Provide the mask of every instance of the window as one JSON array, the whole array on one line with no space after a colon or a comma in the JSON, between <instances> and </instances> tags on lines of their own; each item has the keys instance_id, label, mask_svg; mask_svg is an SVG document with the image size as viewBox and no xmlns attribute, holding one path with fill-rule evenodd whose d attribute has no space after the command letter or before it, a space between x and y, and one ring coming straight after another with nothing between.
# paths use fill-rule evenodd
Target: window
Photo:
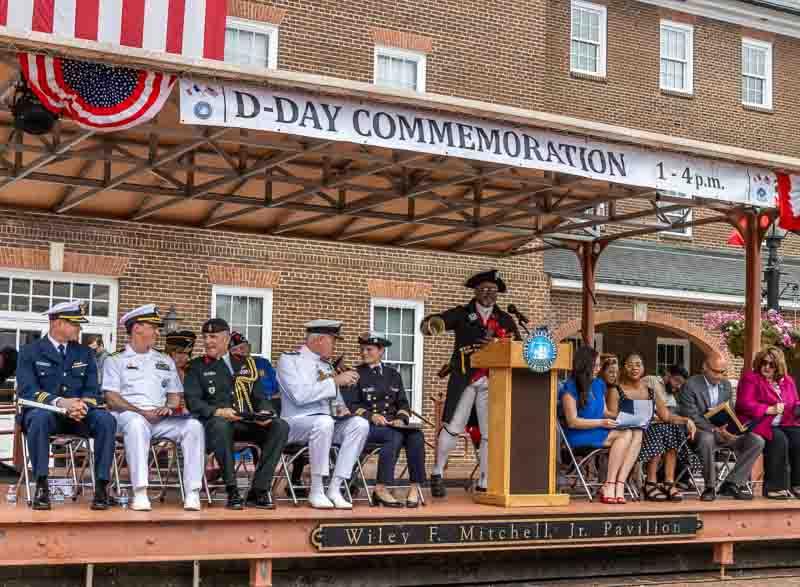
<instances>
[{"instance_id":1,"label":"window","mask_svg":"<svg viewBox=\"0 0 800 587\"><path fill-rule=\"evenodd\" d=\"M254 289L214 286L212 294L212 314L227 321L232 330L239 332L247 338L250 344L252 354L270 358L271 348L272 289Z\"/></svg>"},{"instance_id":2,"label":"window","mask_svg":"<svg viewBox=\"0 0 800 587\"><path fill-rule=\"evenodd\" d=\"M690 371L690 341L686 339L663 338L657 337L657 358L656 373L660 374L673 365L680 365Z\"/></svg>"},{"instance_id":3,"label":"window","mask_svg":"<svg viewBox=\"0 0 800 587\"><path fill-rule=\"evenodd\" d=\"M685 208L681 209L659 212L660 219L664 222L672 224L677 224L681 223L692 222L693 216L693 212L691 208ZM685 227L665 230L661 234L677 236L692 237L692 226ZM659 203L659 205L674 205L671 203Z\"/></svg>"},{"instance_id":4,"label":"window","mask_svg":"<svg viewBox=\"0 0 800 587\"><path fill-rule=\"evenodd\" d=\"M257 66L270 69L277 69L278 39L278 28L272 25L232 17L228 17L226 24L225 37L224 62L246 66Z\"/></svg>"},{"instance_id":5,"label":"window","mask_svg":"<svg viewBox=\"0 0 800 587\"><path fill-rule=\"evenodd\" d=\"M693 90L693 27L689 25L662 20L660 34L660 86L662 90L691 94Z\"/></svg>"},{"instance_id":6,"label":"window","mask_svg":"<svg viewBox=\"0 0 800 587\"><path fill-rule=\"evenodd\" d=\"M374 79L376 85L423 92L425 91L426 64L426 57L424 53L379 46L375 48L374 61Z\"/></svg>"},{"instance_id":7,"label":"window","mask_svg":"<svg viewBox=\"0 0 800 587\"><path fill-rule=\"evenodd\" d=\"M604 77L606 76L606 45L607 23L607 10L605 6L574 0L572 3L571 16L570 68L572 72Z\"/></svg>"},{"instance_id":8,"label":"window","mask_svg":"<svg viewBox=\"0 0 800 587\"><path fill-rule=\"evenodd\" d=\"M772 108L772 43L750 39L743 39L742 44L742 101L744 105L766 108Z\"/></svg>"},{"instance_id":9,"label":"window","mask_svg":"<svg viewBox=\"0 0 800 587\"><path fill-rule=\"evenodd\" d=\"M582 336L578 334L569 337L565 340L572 346L573 355L580 347L584 345ZM604 353L603 336L603 332L595 332L593 342L594 349L599 353Z\"/></svg>"},{"instance_id":10,"label":"window","mask_svg":"<svg viewBox=\"0 0 800 587\"><path fill-rule=\"evenodd\" d=\"M393 346L386 348L384 359L385 363L397 369L401 374L404 386L413 410L420 414L422 406L422 350L423 340L420 329L424 309L423 303L417 301L376 298L371 301L371 331L391 341Z\"/></svg>"}]
</instances>

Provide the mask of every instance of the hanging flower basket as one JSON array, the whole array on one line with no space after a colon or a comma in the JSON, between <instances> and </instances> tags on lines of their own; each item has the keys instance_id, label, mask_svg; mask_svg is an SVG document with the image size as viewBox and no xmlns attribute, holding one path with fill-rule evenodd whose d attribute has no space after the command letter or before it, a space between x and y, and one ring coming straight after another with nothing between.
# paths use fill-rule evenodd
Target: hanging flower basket
<instances>
[{"instance_id":1,"label":"hanging flower basket","mask_svg":"<svg viewBox=\"0 0 800 587\"><path fill-rule=\"evenodd\" d=\"M800 356L800 333L793 324L785 320L780 313L774 310L769 310L762 315L761 330L761 346L778 346L786 356L787 361L792 361L796 356ZM706 329L719 331L722 335L723 343L730 354L736 357L742 357L744 353L744 343L745 321L744 315L740 312L718 311L704 314L704 325Z\"/></svg>"}]
</instances>

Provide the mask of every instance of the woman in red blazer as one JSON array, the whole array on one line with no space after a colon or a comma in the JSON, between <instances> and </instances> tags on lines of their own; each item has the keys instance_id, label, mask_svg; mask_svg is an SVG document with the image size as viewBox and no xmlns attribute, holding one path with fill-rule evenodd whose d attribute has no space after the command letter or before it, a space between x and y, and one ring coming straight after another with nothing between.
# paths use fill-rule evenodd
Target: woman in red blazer
<instances>
[{"instance_id":1,"label":"woman in red blazer","mask_svg":"<svg viewBox=\"0 0 800 587\"><path fill-rule=\"evenodd\" d=\"M793 378L787 374L786 362L782 350L771 345L756 355L753 364L753 371L745 374L740 381L737 390L736 413L743 421L753 426L752 431L765 439L764 460L764 495L771 499L790 499L792 495L800 497L800 420L797 416L798 394ZM787 476L787 465L791 471Z\"/></svg>"}]
</instances>

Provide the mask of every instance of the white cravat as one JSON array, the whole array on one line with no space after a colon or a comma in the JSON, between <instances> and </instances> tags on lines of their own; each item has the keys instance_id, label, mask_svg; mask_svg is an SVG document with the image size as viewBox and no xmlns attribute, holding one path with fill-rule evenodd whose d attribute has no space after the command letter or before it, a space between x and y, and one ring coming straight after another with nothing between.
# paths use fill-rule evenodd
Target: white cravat
<instances>
[{"instance_id":1,"label":"white cravat","mask_svg":"<svg viewBox=\"0 0 800 587\"><path fill-rule=\"evenodd\" d=\"M476 302L476 308L484 323L488 320L491 315L493 310L493 306L487 307L482 306L480 303Z\"/></svg>"}]
</instances>

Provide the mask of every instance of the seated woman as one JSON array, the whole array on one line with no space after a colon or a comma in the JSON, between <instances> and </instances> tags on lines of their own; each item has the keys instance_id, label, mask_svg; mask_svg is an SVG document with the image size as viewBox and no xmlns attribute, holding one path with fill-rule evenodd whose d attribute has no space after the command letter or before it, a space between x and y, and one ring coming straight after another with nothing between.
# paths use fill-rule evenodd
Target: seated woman
<instances>
[{"instance_id":1,"label":"seated woman","mask_svg":"<svg viewBox=\"0 0 800 587\"><path fill-rule=\"evenodd\" d=\"M796 414L798 395L794 380L788 375L784 354L778 347L770 346L758 353L753 362L753 370L745 374L740 381L737 390L736 411L741 420L751 426L754 433L764 438L766 442L764 450L764 494L767 498L784 500L800 496L800 421Z\"/></svg>"},{"instance_id":2,"label":"seated woman","mask_svg":"<svg viewBox=\"0 0 800 587\"><path fill-rule=\"evenodd\" d=\"M601 365L599 377L605 384L605 396L606 406L608 403L608 399L610 394L618 395L617 389L619 376L619 364L617 356L612 354L604 353L600 355L600 363Z\"/></svg>"},{"instance_id":3,"label":"seated woman","mask_svg":"<svg viewBox=\"0 0 800 587\"><path fill-rule=\"evenodd\" d=\"M652 387L647 386L644 380L644 363L639 353L631 353L624 358L617 398L609 397L608 411L612 414L618 414L622 402L626 400L637 400L649 402L649 412L656 415L658 419L650 422L646 427L639 460L647 466L647 478L644 488L644 499L654 501L682 501L682 495L675 485L675 475L678 450L687 451L686 460L698 459L688 448L687 437L693 438L696 431L694 421L671 413L660 396ZM659 485L657 477L659 466L663 457L665 484Z\"/></svg>"},{"instance_id":4,"label":"seated woman","mask_svg":"<svg viewBox=\"0 0 800 587\"><path fill-rule=\"evenodd\" d=\"M368 420L370 427L367 444L381 444L379 455L377 481L373 496L376 503L388 507L400 507L404 505L386 488L393 486L396 463L402 447L406 449L410 483L405 499L405 506L414 508L419 506L419 488L425 481L425 445L422 430L414 428L407 428L411 414L400 372L382 363L384 349L392 345L390 341L370 334L359 337L363 362L356 369L359 375L358 382L342 394L350 403L351 412Z\"/></svg>"},{"instance_id":5,"label":"seated woman","mask_svg":"<svg viewBox=\"0 0 800 587\"><path fill-rule=\"evenodd\" d=\"M565 433L570 446L574 449L583 447L596 448L609 447L609 454L606 480L601 490L600 501L607 504L622 504L626 502L624 495L626 481L639 453L642 435L640 430L615 430L617 422L606 414L605 403L605 383L600 379L595 377L600 367L599 358L596 351L587 345L576 350L573 360L573 367L571 376L560 389L559 396L566 423Z\"/></svg>"}]
</instances>

